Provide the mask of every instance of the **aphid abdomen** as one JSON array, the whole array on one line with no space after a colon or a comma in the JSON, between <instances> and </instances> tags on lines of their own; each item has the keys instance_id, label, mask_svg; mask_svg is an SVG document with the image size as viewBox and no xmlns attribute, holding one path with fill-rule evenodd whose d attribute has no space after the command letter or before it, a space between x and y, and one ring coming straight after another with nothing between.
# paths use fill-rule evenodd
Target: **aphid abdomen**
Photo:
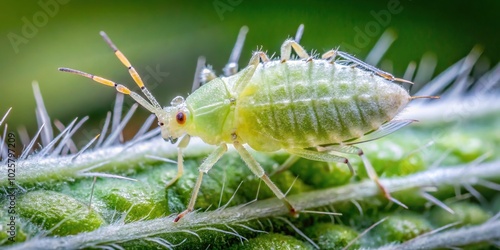
<instances>
[{"instance_id":1,"label":"aphid abdomen","mask_svg":"<svg viewBox=\"0 0 500 250\"><path fill-rule=\"evenodd\" d=\"M304 148L319 145L343 142L350 139L358 138L393 118L406 104L410 99L408 92L398 85L375 75L370 72L353 67L330 63L324 60L316 60L309 62L296 60L283 63L275 61L260 65L248 85L239 96L237 107L238 130L241 137L246 140L249 145L258 150L272 150L278 148Z\"/></svg>"}]
</instances>

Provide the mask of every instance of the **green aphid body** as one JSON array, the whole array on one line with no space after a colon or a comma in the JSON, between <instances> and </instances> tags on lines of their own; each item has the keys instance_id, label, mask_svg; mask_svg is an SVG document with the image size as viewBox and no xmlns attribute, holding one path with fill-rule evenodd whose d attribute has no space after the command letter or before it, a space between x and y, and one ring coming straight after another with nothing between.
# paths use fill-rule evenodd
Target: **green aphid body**
<instances>
[{"instance_id":1,"label":"green aphid body","mask_svg":"<svg viewBox=\"0 0 500 250\"><path fill-rule=\"evenodd\" d=\"M200 137L205 142L216 146L200 166L198 178L194 186L191 198L186 210L179 214L174 221L177 221L194 209L196 198L201 187L203 175L209 171L228 149L227 145L232 144L251 171L265 183L284 204L292 215L297 215L297 211L284 194L271 180L264 170L243 145L247 144L255 150L268 152L283 149L291 155L276 172L283 171L300 157L316 161L344 163L354 172L347 158L340 156L335 153L356 154L360 156L371 179L375 181L385 196L390 200L404 206L392 197L379 181L375 171L362 151L353 144L378 138L394 131L412 122L411 120L391 121L406 105L412 98L405 89L392 81L409 82L393 76L341 51L332 50L323 54L321 59L312 59L296 40L286 40L281 47L281 60L270 60L264 52L259 51L254 53L248 65L239 72L232 71L225 77L216 77L211 72L201 78L211 80L199 88L194 84L194 92L185 99L181 97L174 98L169 106L162 108L146 87L138 74L126 58L111 41L104 32L100 33L125 66L147 99L123 86L98 76L67 68L59 70L83 76L105 85L115 87L118 92L129 95L145 108L157 116L163 138L173 143L181 138L178 144L178 174L168 183L167 187L175 183L183 174L182 150L187 147L192 136ZM293 49L300 59L289 59ZM247 32L245 26L240 32L238 40ZM346 59L341 63L335 60L337 56ZM235 48L241 48L242 42L237 42Z\"/></svg>"},{"instance_id":2,"label":"green aphid body","mask_svg":"<svg viewBox=\"0 0 500 250\"><path fill-rule=\"evenodd\" d=\"M391 120L411 100L408 92L399 85L392 82L369 71L324 60L315 60L307 62L303 60L291 60L286 62L274 61L259 64L246 86L238 93L230 93L236 81L247 73L243 71L233 76L218 78L206 84L189 96L185 101L194 125L186 128L188 134L201 137L205 141L212 144L224 142L231 143L231 135L235 133L241 138L240 142L247 143L253 148L260 151L275 151L280 149L313 147L319 145L334 144L357 138L377 129L383 124Z\"/></svg>"}]
</instances>

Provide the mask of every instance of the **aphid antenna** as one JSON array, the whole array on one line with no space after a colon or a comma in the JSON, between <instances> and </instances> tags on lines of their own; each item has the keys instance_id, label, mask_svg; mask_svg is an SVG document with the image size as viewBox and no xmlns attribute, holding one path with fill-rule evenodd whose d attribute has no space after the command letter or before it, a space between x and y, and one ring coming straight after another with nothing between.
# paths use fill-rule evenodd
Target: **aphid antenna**
<instances>
[{"instance_id":1,"label":"aphid antenna","mask_svg":"<svg viewBox=\"0 0 500 250\"><path fill-rule=\"evenodd\" d=\"M161 105L158 103L154 97L145 86L139 74L124 55L116 46L107 35L104 31L101 31L100 34L103 38L113 50L115 54L122 63L128 68L129 72L129 73L141 90L146 96L154 107L161 109Z\"/></svg>"},{"instance_id":2,"label":"aphid antenna","mask_svg":"<svg viewBox=\"0 0 500 250\"><path fill-rule=\"evenodd\" d=\"M120 93L124 94L129 95L138 103L154 114L157 114L162 111L161 107L154 97L145 86L141 78L138 73L128 60L123 54L116 46L106 34L105 32L101 31L100 34L106 42L113 50L115 54L118 58L128 69L129 73L149 101L148 101L142 97L137 93L132 91L126 87L120 84L114 82L105 78L74 69L66 68L60 68L57 70L82 76L93 80L97 82L107 86L114 87Z\"/></svg>"}]
</instances>

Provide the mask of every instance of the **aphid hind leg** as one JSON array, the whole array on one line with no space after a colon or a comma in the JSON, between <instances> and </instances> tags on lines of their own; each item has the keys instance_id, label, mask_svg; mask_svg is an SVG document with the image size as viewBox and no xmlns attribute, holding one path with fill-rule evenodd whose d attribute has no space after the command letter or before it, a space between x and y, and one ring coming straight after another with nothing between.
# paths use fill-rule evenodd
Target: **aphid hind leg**
<instances>
[{"instance_id":1,"label":"aphid hind leg","mask_svg":"<svg viewBox=\"0 0 500 250\"><path fill-rule=\"evenodd\" d=\"M375 170L368 159L364 153L360 148L350 145L332 145L327 147L319 147L318 150L325 150L329 152L337 152L349 154L355 154L359 155L362 160L369 178L374 181L381 191L384 196L389 200L407 209L408 207L396 199L392 197L387 189L381 183L377 174Z\"/></svg>"},{"instance_id":2,"label":"aphid hind leg","mask_svg":"<svg viewBox=\"0 0 500 250\"><path fill-rule=\"evenodd\" d=\"M402 82L406 83L413 84L413 82L403 79L394 77L393 75L367 63L347 53L338 50L337 55L339 56L360 66L360 67L373 72L386 79L386 80L393 81Z\"/></svg>"},{"instance_id":3,"label":"aphid hind leg","mask_svg":"<svg viewBox=\"0 0 500 250\"><path fill-rule=\"evenodd\" d=\"M208 172L213 166L222 156L227 150L227 146L224 142L216 148L204 161L199 168L199 175L195 184L193 188L190 200L187 209L180 213L174 220L175 223L185 216L189 212L193 211L194 207L201 185L204 174L208 173Z\"/></svg>"},{"instance_id":4,"label":"aphid hind leg","mask_svg":"<svg viewBox=\"0 0 500 250\"><path fill-rule=\"evenodd\" d=\"M294 40L287 40L282 44L281 49L281 62L285 62L290 59L291 53L293 47L293 49L301 59L308 59L309 57L308 53L305 50L305 49Z\"/></svg>"},{"instance_id":5,"label":"aphid hind leg","mask_svg":"<svg viewBox=\"0 0 500 250\"><path fill-rule=\"evenodd\" d=\"M252 172L261 179L284 204L289 210L292 216L296 217L298 215L298 211L294 208L285 196L285 195L270 179L268 175L267 175L262 167L238 141L234 141L233 144L235 148L238 152L243 160L247 165Z\"/></svg>"},{"instance_id":6,"label":"aphid hind leg","mask_svg":"<svg viewBox=\"0 0 500 250\"><path fill-rule=\"evenodd\" d=\"M177 162L178 168L176 176L166 184L166 188L170 187L172 185L179 179L182 177L184 170L183 159L182 150L186 148L189 143L190 139L190 137L189 135L185 135L181 140L178 145L178 158Z\"/></svg>"},{"instance_id":7,"label":"aphid hind leg","mask_svg":"<svg viewBox=\"0 0 500 250\"><path fill-rule=\"evenodd\" d=\"M348 166L350 171L354 176L354 171L348 159L347 158L329 154L329 152L320 152L312 150L295 148L296 149L286 149L287 152L294 155L311 160L317 161L328 162L335 162L344 163Z\"/></svg>"}]
</instances>

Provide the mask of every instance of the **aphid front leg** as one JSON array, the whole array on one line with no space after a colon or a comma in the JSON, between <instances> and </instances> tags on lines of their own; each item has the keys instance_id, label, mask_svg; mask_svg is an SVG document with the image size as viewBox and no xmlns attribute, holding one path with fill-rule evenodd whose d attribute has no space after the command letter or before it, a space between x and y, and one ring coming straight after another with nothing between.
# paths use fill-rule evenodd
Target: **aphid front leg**
<instances>
[{"instance_id":1,"label":"aphid front leg","mask_svg":"<svg viewBox=\"0 0 500 250\"><path fill-rule=\"evenodd\" d=\"M310 57L303 47L299 45L296 41L292 40L287 40L282 44L281 49L281 62L285 62L290 59L292 47L294 50L301 59L306 59Z\"/></svg>"},{"instance_id":2,"label":"aphid front leg","mask_svg":"<svg viewBox=\"0 0 500 250\"><path fill-rule=\"evenodd\" d=\"M262 167L238 141L234 141L233 144L236 149L251 171L262 180L285 205L289 210L293 217L298 215L297 211L286 198L284 193L271 181L268 175L267 175Z\"/></svg>"},{"instance_id":3,"label":"aphid front leg","mask_svg":"<svg viewBox=\"0 0 500 250\"><path fill-rule=\"evenodd\" d=\"M227 146L224 142L214 150L204 161L199 168L199 175L195 184L193 188L191 196L190 201L186 210L180 213L174 220L175 223L185 216L189 212L193 211L196 200L202 183L203 175L207 173L213 166L222 156L227 150Z\"/></svg>"},{"instance_id":4,"label":"aphid front leg","mask_svg":"<svg viewBox=\"0 0 500 250\"><path fill-rule=\"evenodd\" d=\"M189 135L185 135L181 140L178 145L178 158L177 162L178 168L176 176L166 184L166 188L167 188L174 184L183 174L183 157L182 152L184 148L186 148L189 143L190 139L190 137Z\"/></svg>"}]
</instances>

